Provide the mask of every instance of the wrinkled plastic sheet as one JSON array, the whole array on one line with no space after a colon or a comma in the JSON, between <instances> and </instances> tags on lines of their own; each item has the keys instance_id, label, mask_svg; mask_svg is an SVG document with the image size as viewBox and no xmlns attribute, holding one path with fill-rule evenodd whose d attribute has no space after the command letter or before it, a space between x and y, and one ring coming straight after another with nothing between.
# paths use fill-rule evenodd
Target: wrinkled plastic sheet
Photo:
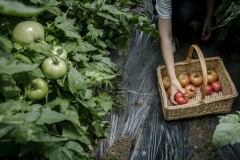
<instances>
[{"instance_id":1,"label":"wrinkled plastic sheet","mask_svg":"<svg viewBox=\"0 0 240 160\"><path fill-rule=\"evenodd\" d=\"M218 115L211 115L200 117L171 121L165 121L163 115L157 81L157 67L164 64L160 49L159 41L151 36L139 30L137 30L131 40L130 47L127 55L121 56L112 52L112 58L119 68L124 69L122 84L122 91L124 94L127 105L125 111L115 110L105 118L109 122L111 127L109 131L110 137L100 141L96 157L100 159L105 155L110 155L109 159L111 159L111 153L118 152L121 156L115 159L144 160L177 160L200 159L207 158L197 153L202 152L210 155L209 160L212 155L215 159L240 160L240 145L238 144L225 146L215 149L209 151L205 150L211 142L212 136L218 122ZM240 57L237 52L229 53L223 53L213 44L204 44L199 46L206 57L219 56L223 59L225 66L233 81L238 92L240 88L239 80L240 76L239 67ZM185 40L186 42L183 41L174 61L182 61L186 59L188 49L193 42ZM231 113L240 110L240 100L238 95L234 101ZM146 1L144 10L152 11L151 1ZM208 124L208 128L202 128L202 124ZM152 20L155 21L157 17L152 16ZM194 133L199 133L197 137ZM211 136L207 138L203 136Z\"/></svg>"}]
</instances>

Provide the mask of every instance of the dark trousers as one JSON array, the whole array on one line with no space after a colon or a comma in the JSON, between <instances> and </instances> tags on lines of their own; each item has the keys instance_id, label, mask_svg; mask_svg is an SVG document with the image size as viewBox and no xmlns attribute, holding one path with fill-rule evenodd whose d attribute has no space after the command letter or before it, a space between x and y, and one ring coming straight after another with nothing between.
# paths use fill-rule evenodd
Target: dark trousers
<instances>
[{"instance_id":1,"label":"dark trousers","mask_svg":"<svg viewBox=\"0 0 240 160\"><path fill-rule=\"evenodd\" d=\"M205 0L172 0L172 35L175 37L184 36L184 32L187 26L194 20L199 21L197 22L203 23L206 13L205 14L206 8ZM153 1L153 5L155 6L156 2L156 0L151 0ZM156 14L156 11L153 12Z\"/></svg>"}]
</instances>

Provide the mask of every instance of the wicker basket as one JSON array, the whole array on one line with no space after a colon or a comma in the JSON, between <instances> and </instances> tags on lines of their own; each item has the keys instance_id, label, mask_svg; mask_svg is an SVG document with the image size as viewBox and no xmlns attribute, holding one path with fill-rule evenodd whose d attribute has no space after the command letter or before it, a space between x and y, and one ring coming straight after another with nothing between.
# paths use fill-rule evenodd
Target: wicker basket
<instances>
[{"instance_id":1,"label":"wicker basket","mask_svg":"<svg viewBox=\"0 0 240 160\"><path fill-rule=\"evenodd\" d=\"M238 94L232 81L220 57L204 58L202 53L200 49L197 45L192 45L189 50L188 55L186 61L175 63L175 68L176 74L183 73L189 74L193 72L202 72L203 76L203 92L201 93L200 89L201 88L197 87L197 93L196 97L191 98L187 104L181 105L173 105L170 101L168 97L165 89L163 85L162 78L164 75L168 75L167 70L165 66L160 66L157 68L158 82L161 101L164 115L164 119L169 121L174 120L193 117L196 117L209 114L213 114L226 113L230 112L234 99ZM207 79L207 70L213 70L217 71L218 75L218 79L222 84L222 90L219 92L214 92L210 95L206 95ZM198 55L199 59L191 59L194 48Z\"/></svg>"}]
</instances>

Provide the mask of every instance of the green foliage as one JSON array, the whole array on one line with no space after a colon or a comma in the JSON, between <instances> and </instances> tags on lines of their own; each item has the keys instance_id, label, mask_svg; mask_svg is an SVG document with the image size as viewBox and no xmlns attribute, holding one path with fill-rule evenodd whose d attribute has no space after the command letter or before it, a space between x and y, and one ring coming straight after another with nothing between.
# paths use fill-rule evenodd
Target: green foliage
<instances>
[{"instance_id":1,"label":"green foliage","mask_svg":"<svg viewBox=\"0 0 240 160\"><path fill-rule=\"evenodd\" d=\"M0 14L10 15L17 16L25 16L27 17L35 15L40 13L44 11L44 8L42 7L37 8L32 6L27 6L21 2L8 0L1 0L0 3Z\"/></svg>"},{"instance_id":2,"label":"green foliage","mask_svg":"<svg viewBox=\"0 0 240 160\"><path fill-rule=\"evenodd\" d=\"M127 46L127 41L132 35L133 31L140 29L154 36L158 37L158 33L154 25L151 24L146 14L142 13L133 15L130 9L138 6L137 1L117 0L98 0L94 1L90 0L32 0L28 1L18 0L1 0L0 5L0 87L0 159L10 156L19 157L16 159L49 159L53 160L60 159L68 160L85 159L92 159L90 152L96 145L97 139L108 137L109 123L103 119L108 113L109 115L114 107L114 99L107 91L96 92L96 87L107 87L112 86L111 80L118 76L118 71L115 65L109 57L109 48L115 49L121 54L125 53ZM43 42L35 42L27 46L23 46L12 41L12 32L15 26L20 22L26 20L37 21L44 26L45 38ZM56 80L52 80L45 77L41 69L41 65L44 60L52 55L53 46L62 46L67 52L67 60L62 60L68 65L68 70L65 76ZM32 80L37 77L45 79L49 87L49 91L43 99L37 100L31 100L26 97L25 88Z\"/></svg>"},{"instance_id":3,"label":"green foliage","mask_svg":"<svg viewBox=\"0 0 240 160\"><path fill-rule=\"evenodd\" d=\"M214 15L216 18L216 22L215 26L212 27L212 30L216 30L217 32L216 42L219 44L222 44L225 39L225 38L230 31L236 29L240 29L240 22L239 24L240 18L240 0L223 0L222 3L217 9L214 14Z\"/></svg>"},{"instance_id":4,"label":"green foliage","mask_svg":"<svg viewBox=\"0 0 240 160\"><path fill-rule=\"evenodd\" d=\"M239 124L240 118L240 112L235 113L237 114L231 114L224 116L220 116L219 123L217 126L215 132L214 130L213 140L213 144L216 146L233 145L231 144L239 143L240 141L240 134L239 136L240 128L240 122Z\"/></svg>"}]
</instances>

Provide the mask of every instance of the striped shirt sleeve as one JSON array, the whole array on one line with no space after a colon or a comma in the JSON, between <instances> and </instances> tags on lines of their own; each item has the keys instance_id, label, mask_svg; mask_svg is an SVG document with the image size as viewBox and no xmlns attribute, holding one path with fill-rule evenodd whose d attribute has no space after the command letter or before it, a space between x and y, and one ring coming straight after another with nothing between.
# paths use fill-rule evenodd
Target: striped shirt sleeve
<instances>
[{"instance_id":1,"label":"striped shirt sleeve","mask_svg":"<svg viewBox=\"0 0 240 160\"><path fill-rule=\"evenodd\" d=\"M155 8L157 12L159 17L165 19L169 19L171 18L172 10L172 0L157 0L156 3Z\"/></svg>"}]
</instances>

